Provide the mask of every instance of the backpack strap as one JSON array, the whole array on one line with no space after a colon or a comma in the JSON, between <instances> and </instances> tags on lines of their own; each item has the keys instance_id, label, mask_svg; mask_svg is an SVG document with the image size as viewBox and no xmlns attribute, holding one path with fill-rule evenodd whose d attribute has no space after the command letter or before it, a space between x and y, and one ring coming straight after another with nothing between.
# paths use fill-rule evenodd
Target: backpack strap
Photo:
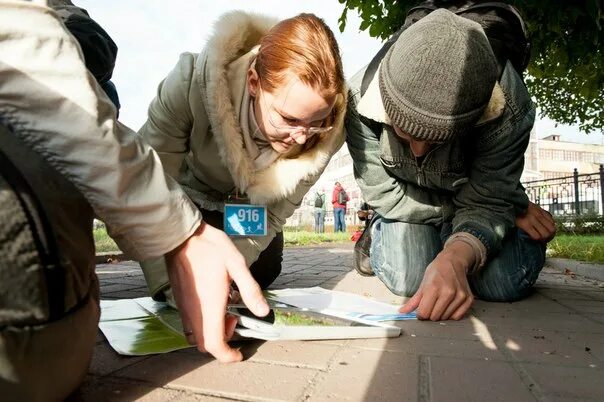
<instances>
[{"instance_id":1,"label":"backpack strap","mask_svg":"<svg viewBox=\"0 0 604 402\"><path fill-rule=\"evenodd\" d=\"M406 28L406 25L390 37L392 38L387 41L373 58L367 67L365 72L363 76L361 87L361 96L363 96L367 90L376 73L379 66L382 60L385 56L388 51L394 44Z\"/></svg>"},{"instance_id":2,"label":"backpack strap","mask_svg":"<svg viewBox=\"0 0 604 402\"><path fill-rule=\"evenodd\" d=\"M405 25L389 38L389 39L372 59L367 67L363 76L360 91L361 98L365 94L378 69L381 62L390 48L391 48L403 32L408 27ZM382 123L377 122L360 115L361 122L365 125L379 138L382 130Z\"/></svg>"}]
</instances>

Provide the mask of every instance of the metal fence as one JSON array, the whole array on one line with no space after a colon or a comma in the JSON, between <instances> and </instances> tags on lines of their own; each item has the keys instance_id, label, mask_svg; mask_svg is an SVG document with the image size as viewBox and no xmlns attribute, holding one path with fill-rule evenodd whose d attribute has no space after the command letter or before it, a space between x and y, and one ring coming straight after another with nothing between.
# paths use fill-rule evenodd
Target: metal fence
<instances>
[{"instance_id":1,"label":"metal fence","mask_svg":"<svg viewBox=\"0 0 604 402\"><path fill-rule=\"evenodd\" d=\"M604 213L604 165L600 165L599 172L588 174L580 174L575 167L573 176L561 177L552 179L538 180L523 183L530 201L534 202L550 212L554 216L566 217L588 215L598 215L602 216Z\"/></svg>"}]
</instances>

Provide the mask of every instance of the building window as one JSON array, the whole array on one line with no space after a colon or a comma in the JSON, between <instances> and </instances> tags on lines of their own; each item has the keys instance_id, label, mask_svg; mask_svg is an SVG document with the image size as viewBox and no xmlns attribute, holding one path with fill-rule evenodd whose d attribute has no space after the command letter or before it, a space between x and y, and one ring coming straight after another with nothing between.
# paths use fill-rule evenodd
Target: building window
<instances>
[{"instance_id":1,"label":"building window","mask_svg":"<svg viewBox=\"0 0 604 402\"><path fill-rule=\"evenodd\" d=\"M539 155L540 159L549 160L551 160L553 156L552 151L551 149L540 149L539 151Z\"/></svg>"},{"instance_id":2,"label":"building window","mask_svg":"<svg viewBox=\"0 0 604 402\"><path fill-rule=\"evenodd\" d=\"M576 162L580 160L580 153L577 151L563 151L563 155L564 161L574 161Z\"/></svg>"}]
</instances>

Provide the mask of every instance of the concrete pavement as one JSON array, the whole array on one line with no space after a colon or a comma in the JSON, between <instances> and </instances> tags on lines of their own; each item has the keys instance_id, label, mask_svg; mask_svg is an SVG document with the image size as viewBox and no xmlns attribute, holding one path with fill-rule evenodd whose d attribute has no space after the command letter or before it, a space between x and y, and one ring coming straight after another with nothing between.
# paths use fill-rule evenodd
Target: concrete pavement
<instances>
[{"instance_id":1,"label":"concrete pavement","mask_svg":"<svg viewBox=\"0 0 604 402\"><path fill-rule=\"evenodd\" d=\"M87 401L212 401L222 399L248 401L271 400L304 401L344 400L349 401L494 401L571 401L604 401L604 288L601 282L547 267L541 275L534 295L518 303L490 303L476 301L469 317L457 322L438 323L414 321L399 322L404 334L396 339L382 339L306 342L271 342L253 341L239 343L247 360L236 364L221 364L193 349L146 357L124 357L114 353L100 332L89 373L84 384L72 399ZM352 271L352 246L286 249L283 275L275 283L276 288L320 286L370 296L388 302L402 302L401 298L394 296L375 278L363 278ZM147 294L142 272L134 261L97 265L102 298L109 299L141 297Z\"/></svg>"}]
</instances>

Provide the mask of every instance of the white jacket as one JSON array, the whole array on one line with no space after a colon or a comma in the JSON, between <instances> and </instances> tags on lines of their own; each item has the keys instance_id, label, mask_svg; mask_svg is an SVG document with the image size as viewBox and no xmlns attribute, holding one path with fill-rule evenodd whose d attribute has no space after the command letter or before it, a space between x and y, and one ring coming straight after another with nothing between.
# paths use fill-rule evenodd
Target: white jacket
<instances>
[{"instance_id":1,"label":"white jacket","mask_svg":"<svg viewBox=\"0 0 604 402\"><path fill-rule=\"evenodd\" d=\"M136 259L142 260L162 255L179 245L194 232L201 222L201 217L197 209L174 181L165 174L157 154L132 131L115 120L115 108L85 67L82 53L76 41L65 29L55 12L48 8L26 2L0 0L0 120L23 142L45 158L47 162L74 184L91 205L98 217L106 223L110 234L124 252Z\"/></svg>"}]
</instances>

